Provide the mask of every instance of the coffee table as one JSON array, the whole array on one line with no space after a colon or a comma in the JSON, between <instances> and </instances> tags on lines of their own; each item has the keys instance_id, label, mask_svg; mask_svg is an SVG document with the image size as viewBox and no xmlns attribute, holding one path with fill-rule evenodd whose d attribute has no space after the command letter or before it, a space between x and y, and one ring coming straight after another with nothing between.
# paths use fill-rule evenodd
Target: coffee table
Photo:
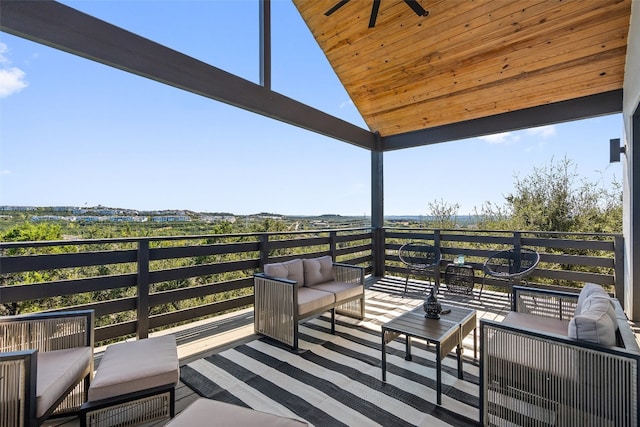
<instances>
[{"instance_id":1,"label":"coffee table","mask_svg":"<svg viewBox=\"0 0 640 427\"><path fill-rule=\"evenodd\" d=\"M406 338L406 351L405 360L412 361L411 348L411 341L412 337L423 339L436 346L437 398L437 404L441 406L442 376L442 361L455 347L457 356L458 378L463 379L462 358L462 341L473 329L474 335L474 361L477 354L476 311L457 307L443 306L443 310L450 309L450 313L440 315L440 319L426 319L422 305L388 322L382 326L382 380L386 383L386 345L400 335L404 334Z\"/></svg>"}]
</instances>

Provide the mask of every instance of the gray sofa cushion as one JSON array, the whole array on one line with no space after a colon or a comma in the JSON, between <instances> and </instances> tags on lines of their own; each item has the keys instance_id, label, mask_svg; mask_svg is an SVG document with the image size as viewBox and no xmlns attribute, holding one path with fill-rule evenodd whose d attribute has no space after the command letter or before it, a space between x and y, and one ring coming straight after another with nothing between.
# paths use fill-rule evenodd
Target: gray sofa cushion
<instances>
[{"instance_id":1,"label":"gray sofa cushion","mask_svg":"<svg viewBox=\"0 0 640 427\"><path fill-rule=\"evenodd\" d=\"M285 262L279 263L265 264L264 269L265 275L272 277L286 279L295 281L298 288L305 284L305 277L303 269L303 263L301 259L295 259Z\"/></svg>"},{"instance_id":2,"label":"gray sofa cushion","mask_svg":"<svg viewBox=\"0 0 640 427\"><path fill-rule=\"evenodd\" d=\"M333 269L333 261L331 256L324 256L316 258L303 260L304 268L304 278L305 286L313 286L318 284L335 280Z\"/></svg>"},{"instance_id":3,"label":"gray sofa cushion","mask_svg":"<svg viewBox=\"0 0 640 427\"><path fill-rule=\"evenodd\" d=\"M36 406L36 416L39 417L43 415L64 392L75 383L77 379L88 366L90 366L93 356L93 349L89 347L74 348L37 353Z\"/></svg>"},{"instance_id":4,"label":"gray sofa cushion","mask_svg":"<svg viewBox=\"0 0 640 427\"><path fill-rule=\"evenodd\" d=\"M336 302L334 294L318 290L308 287L302 287L297 289L298 295L298 313L301 317L305 315L321 308L330 306Z\"/></svg>"},{"instance_id":5,"label":"gray sofa cushion","mask_svg":"<svg viewBox=\"0 0 640 427\"><path fill-rule=\"evenodd\" d=\"M359 284L353 284L341 282L334 281L330 281L313 286L313 290L319 290L327 292L334 293L336 298L336 302L346 300L352 297L361 296L363 292L363 286Z\"/></svg>"}]
</instances>

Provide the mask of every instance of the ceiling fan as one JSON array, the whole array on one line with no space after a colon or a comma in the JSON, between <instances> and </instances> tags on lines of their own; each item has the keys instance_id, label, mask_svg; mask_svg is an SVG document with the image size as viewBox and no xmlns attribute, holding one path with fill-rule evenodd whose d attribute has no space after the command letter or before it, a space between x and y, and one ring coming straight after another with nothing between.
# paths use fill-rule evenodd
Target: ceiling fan
<instances>
[{"instance_id":1,"label":"ceiling fan","mask_svg":"<svg viewBox=\"0 0 640 427\"><path fill-rule=\"evenodd\" d=\"M429 12L427 11L419 4L417 0L403 0L418 16L428 16ZM373 0L372 9L368 27L372 29L375 25L381 1L382 0ZM331 8L326 12L325 11L325 16L329 16L346 4L350 0L341 0Z\"/></svg>"}]
</instances>

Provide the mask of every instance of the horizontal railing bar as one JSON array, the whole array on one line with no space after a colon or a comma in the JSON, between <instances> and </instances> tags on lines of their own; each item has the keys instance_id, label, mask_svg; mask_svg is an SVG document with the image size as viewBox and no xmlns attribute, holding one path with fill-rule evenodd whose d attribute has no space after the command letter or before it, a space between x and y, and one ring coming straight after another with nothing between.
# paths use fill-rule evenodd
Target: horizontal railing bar
<instances>
[{"instance_id":1,"label":"horizontal railing bar","mask_svg":"<svg viewBox=\"0 0 640 427\"><path fill-rule=\"evenodd\" d=\"M245 270L257 270L259 267L259 260L243 260L241 261L225 262L212 264L208 264L153 271L149 272L149 284L167 281L184 279L193 277L224 273Z\"/></svg>"},{"instance_id":2,"label":"horizontal railing bar","mask_svg":"<svg viewBox=\"0 0 640 427\"><path fill-rule=\"evenodd\" d=\"M3 257L0 273L11 273L48 270L62 268L67 268L136 262L136 250L119 250L117 251L106 251L82 253L70 253L18 256Z\"/></svg>"},{"instance_id":3,"label":"horizontal railing bar","mask_svg":"<svg viewBox=\"0 0 640 427\"><path fill-rule=\"evenodd\" d=\"M325 245L329 244L330 240L329 236L324 237L315 237L299 239L272 240L269 241L269 245L270 249L283 249L300 247Z\"/></svg>"},{"instance_id":4,"label":"horizontal railing bar","mask_svg":"<svg viewBox=\"0 0 640 427\"><path fill-rule=\"evenodd\" d=\"M47 282L31 284L23 284L0 287L0 302L5 303L9 303L46 298L72 295L87 292L94 292L115 289L125 287L132 287L136 286L136 274L123 274L121 275L116 275L86 278L54 282Z\"/></svg>"},{"instance_id":5,"label":"horizontal railing bar","mask_svg":"<svg viewBox=\"0 0 640 427\"><path fill-rule=\"evenodd\" d=\"M362 240L370 240L371 238L371 233L357 233L359 234L339 235L339 233L336 237L336 242L339 243L349 242L353 241Z\"/></svg>"},{"instance_id":6,"label":"horizontal railing bar","mask_svg":"<svg viewBox=\"0 0 640 427\"><path fill-rule=\"evenodd\" d=\"M123 322L110 325L102 326L95 328L95 341L98 342L124 337L130 335L134 335L136 332L137 320L133 320L131 321Z\"/></svg>"},{"instance_id":7,"label":"horizontal railing bar","mask_svg":"<svg viewBox=\"0 0 640 427\"><path fill-rule=\"evenodd\" d=\"M254 304L254 297L251 295L203 305L156 315L150 316L149 321L150 328L156 328L208 316L225 311L240 308Z\"/></svg>"},{"instance_id":8,"label":"horizontal railing bar","mask_svg":"<svg viewBox=\"0 0 640 427\"><path fill-rule=\"evenodd\" d=\"M591 250L614 251L614 241L582 240L555 239L535 238L523 238L522 240L523 246L544 247L550 248L584 250Z\"/></svg>"},{"instance_id":9,"label":"horizontal railing bar","mask_svg":"<svg viewBox=\"0 0 640 427\"><path fill-rule=\"evenodd\" d=\"M614 258L597 257L593 256L577 255L554 254L540 253L540 263L549 263L566 264L595 267L614 268L615 266L615 262Z\"/></svg>"},{"instance_id":10,"label":"horizontal railing bar","mask_svg":"<svg viewBox=\"0 0 640 427\"><path fill-rule=\"evenodd\" d=\"M208 296L223 292L231 291L245 288L253 286L253 279L249 277L244 278L231 281L213 283L185 288L165 291L154 293L149 296L151 306L155 306L172 303L177 301Z\"/></svg>"},{"instance_id":11,"label":"horizontal railing bar","mask_svg":"<svg viewBox=\"0 0 640 427\"><path fill-rule=\"evenodd\" d=\"M220 244L208 245L178 247L162 248L154 248L150 249L150 261L168 259L183 258L199 256L205 256L231 254L249 252L258 252L260 248L259 242L243 242L239 243Z\"/></svg>"}]
</instances>

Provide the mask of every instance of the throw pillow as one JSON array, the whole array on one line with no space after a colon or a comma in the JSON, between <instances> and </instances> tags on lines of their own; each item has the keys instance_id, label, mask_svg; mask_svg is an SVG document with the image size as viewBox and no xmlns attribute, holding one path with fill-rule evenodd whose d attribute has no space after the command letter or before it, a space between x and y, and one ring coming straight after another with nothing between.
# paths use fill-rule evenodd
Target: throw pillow
<instances>
[{"instance_id":1,"label":"throw pillow","mask_svg":"<svg viewBox=\"0 0 640 427\"><path fill-rule=\"evenodd\" d=\"M331 256L325 256L312 259L303 259L304 267L304 274L305 286L313 286L317 284L335 280L333 269L333 262Z\"/></svg>"},{"instance_id":2,"label":"throw pillow","mask_svg":"<svg viewBox=\"0 0 640 427\"><path fill-rule=\"evenodd\" d=\"M292 280L296 282L296 287L300 287L304 285L304 277L303 264L301 259L295 259L290 261L279 263L265 264L264 269L265 275L272 277Z\"/></svg>"},{"instance_id":3,"label":"throw pillow","mask_svg":"<svg viewBox=\"0 0 640 427\"><path fill-rule=\"evenodd\" d=\"M605 290L600 285L592 283L586 283L583 287L579 294L575 311L575 315L581 314L582 310L582 306L585 300L590 296L595 294L604 296L609 297Z\"/></svg>"},{"instance_id":4,"label":"throw pillow","mask_svg":"<svg viewBox=\"0 0 640 427\"><path fill-rule=\"evenodd\" d=\"M583 303L582 308L582 313L577 315L570 321L568 329L568 336L571 338L588 341L607 346L615 346L616 342L616 335L617 323L615 315L615 311L609 297L604 297L598 294L589 296Z\"/></svg>"}]
</instances>

